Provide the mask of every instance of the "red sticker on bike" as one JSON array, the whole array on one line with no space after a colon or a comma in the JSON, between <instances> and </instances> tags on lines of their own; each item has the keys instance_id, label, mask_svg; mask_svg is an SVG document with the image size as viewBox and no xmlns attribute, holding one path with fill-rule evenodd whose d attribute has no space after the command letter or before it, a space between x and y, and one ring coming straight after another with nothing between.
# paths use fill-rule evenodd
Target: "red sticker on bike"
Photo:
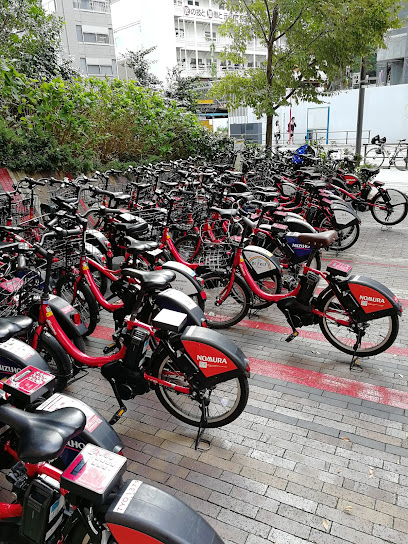
<instances>
[{"instance_id":1,"label":"red sticker on bike","mask_svg":"<svg viewBox=\"0 0 408 544\"><path fill-rule=\"evenodd\" d=\"M376 290L366 286L358 284L351 283L349 286L352 293L366 314L385 310L392 308L391 302L382 294Z\"/></svg>"},{"instance_id":2,"label":"red sticker on bike","mask_svg":"<svg viewBox=\"0 0 408 544\"><path fill-rule=\"evenodd\" d=\"M224 353L217 349L201 343L188 340L184 340L183 344L187 352L206 377L210 377L222 373L236 370L236 366L233 361L228 358Z\"/></svg>"}]
</instances>

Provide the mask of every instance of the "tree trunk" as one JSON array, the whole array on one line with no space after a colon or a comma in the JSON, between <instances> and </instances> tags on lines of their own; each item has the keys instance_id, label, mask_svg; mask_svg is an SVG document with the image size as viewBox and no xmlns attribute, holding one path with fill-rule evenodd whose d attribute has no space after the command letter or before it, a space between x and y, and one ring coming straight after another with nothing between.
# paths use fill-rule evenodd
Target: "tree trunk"
<instances>
[{"instance_id":1,"label":"tree trunk","mask_svg":"<svg viewBox=\"0 0 408 544\"><path fill-rule=\"evenodd\" d=\"M273 116L271 115L267 115L266 124L266 148L271 150L272 146L272 136L273 136L272 132L273 122Z\"/></svg>"}]
</instances>

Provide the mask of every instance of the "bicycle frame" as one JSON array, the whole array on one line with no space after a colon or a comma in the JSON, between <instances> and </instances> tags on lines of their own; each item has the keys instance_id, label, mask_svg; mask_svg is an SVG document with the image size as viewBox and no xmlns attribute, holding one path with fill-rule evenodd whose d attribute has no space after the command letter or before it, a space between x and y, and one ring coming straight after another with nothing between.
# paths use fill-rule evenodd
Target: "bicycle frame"
<instances>
[{"instance_id":1,"label":"bicycle frame","mask_svg":"<svg viewBox=\"0 0 408 544\"><path fill-rule=\"evenodd\" d=\"M76 361L92 368L100 368L109 363L123 359L128 348L123 344L118 353L108 356L92 357L85 354L78 349L67 336L58 323L51 309L48 305L48 299L44 297L41 301L38 323L39 323L35 331L31 345L36 350L39 338L46 325L53 336L57 338L59 342L69 355ZM181 393L190 394L190 388L175 385L144 373L144 377L147 381L167 387ZM127 331L131 331L136 327L140 327L146 330L158 341L155 335L156 329L136 319L126 321Z\"/></svg>"},{"instance_id":2,"label":"bicycle frame","mask_svg":"<svg viewBox=\"0 0 408 544\"><path fill-rule=\"evenodd\" d=\"M252 291L257 296L263 300L274 303L276 303L283 299L297 296L301 288L300 283L290 292L283 294L271 294L267 293L261 289L259 287L253 279L242 255L242 249L238 248L234 258L230 281L218 300L220 304L226 299L231 291L237 269L238 269ZM323 317L323 316L341 325L348 326L351 322L339 319L336 319L331 316L312 308L312 312L317 315ZM318 275L330 285L325 273L304 264L303 267L303 275L310 271Z\"/></svg>"}]
</instances>

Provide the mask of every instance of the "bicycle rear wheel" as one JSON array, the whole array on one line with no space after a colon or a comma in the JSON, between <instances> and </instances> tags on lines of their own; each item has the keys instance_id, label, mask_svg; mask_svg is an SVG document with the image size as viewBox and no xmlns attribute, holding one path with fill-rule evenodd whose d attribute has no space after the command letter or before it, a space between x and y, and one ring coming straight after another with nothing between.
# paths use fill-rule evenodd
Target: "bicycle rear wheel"
<instances>
[{"instance_id":1,"label":"bicycle rear wheel","mask_svg":"<svg viewBox=\"0 0 408 544\"><path fill-rule=\"evenodd\" d=\"M99 320L99 308L92 292L88 286L82 283L78 287L74 301L74 288L72 283L66 276L62 276L58 281L55 288L57 295L61 297L71 304L80 314L83 322L87 328L86 337L93 333Z\"/></svg>"},{"instance_id":2,"label":"bicycle rear wheel","mask_svg":"<svg viewBox=\"0 0 408 544\"><path fill-rule=\"evenodd\" d=\"M319 228L326 230L336 230L338 234L338 239L332 243L329 249L337 251L342 251L348 249L354 245L357 241L359 237L360 231L359 224L356 224L340 229L334 227L328 218L324 217L319 226Z\"/></svg>"},{"instance_id":3,"label":"bicycle rear wheel","mask_svg":"<svg viewBox=\"0 0 408 544\"><path fill-rule=\"evenodd\" d=\"M207 298L205 302L205 313L209 328L224 329L236 324L246 316L249 310L251 297L250 292L244 280L240 277L236 275L228 295L225 300L219 302L221 297L229 287L231 275L230 274L213 271L206 274L202 277Z\"/></svg>"},{"instance_id":4,"label":"bicycle rear wheel","mask_svg":"<svg viewBox=\"0 0 408 544\"><path fill-rule=\"evenodd\" d=\"M395 159L395 167L399 170L405 171L408 170L408 146L407 148L404 152L404 150L400 150L396 156Z\"/></svg>"},{"instance_id":5,"label":"bicycle rear wheel","mask_svg":"<svg viewBox=\"0 0 408 544\"><path fill-rule=\"evenodd\" d=\"M371 213L375 220L381 224L388 225L394 225L399 223L404 220L408 213L408 201L406 196L401 191L394 189L386 189L387 196L384 197L381 193L377 193L371 202L374 206L371 206Z\"/></svg>"},{"instance_id":6,"label":"bicycle rear wheel","mask_svg":"<svg viewBox=\"0 0 408 544\"><path fill-rule=\"evenodd\" d=\"M388 316L358 324L353 322L350 327L338 324L333 320L350 320L349 316L335 295L330 291L328 291L322 301L320 310L329 317L324 316L319 318L319 324L322 332L326 339L336 348L345 353L352 355L354 352L354 346L356 342L358 329L363 329L364 333L362 339L360 348L356 351L356 355L363 357L374 356L388 349L394 342L398 334L399 326L398 316Z\"/></svg>"},{"instance_id":7,"label":"bicycle rear wheel","mask_svg":"<svg viewBox=\"0 0 408 544\"><path fill-rule=\"evenodd\" d=\"M247 376L241 375L235 378L218 384L204 393L209 401L207 416L207 428L213 428L220 427L228 424L235 420L244 410L248 401L249 389ZM195 427L199 426L201 418L201 412L200 403L189 395L179 393L169 388L158 385L155 389L158 399L168 412L181 421ZM186 377L164 351L156 354L156 359L153 364L152 375L163 380L185 387L189 386Z\"/></svg>"},{"instance_id":8,"label":"bicycle rear wheel","mask_svg":"<svg viewBox=\"0 0 408 544\"><path fill-rule=\"evenodd\" d=\"M384 152L379 148L371 148L366 154L365 160L365 164L369 165L373 167L381 167L384 162L385 158Z\"/></svg>"}]
</instances>

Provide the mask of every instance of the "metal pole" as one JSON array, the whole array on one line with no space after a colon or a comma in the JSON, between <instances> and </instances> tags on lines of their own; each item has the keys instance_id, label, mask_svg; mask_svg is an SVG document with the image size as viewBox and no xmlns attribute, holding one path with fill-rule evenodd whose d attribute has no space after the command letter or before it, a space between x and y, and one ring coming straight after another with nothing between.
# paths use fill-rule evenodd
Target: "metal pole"
<instances>
[{"instance_id":1,"label":"metal pole","mask_svg":"<svg viewBox=\"0 0 408 544\"><path fill-rule=\"evenodd\" d=\"M355 150L356 154L361 155L362 131L363 121L364 107L366 76L366 60L364 56L361 60L360 80L359 89L358 112L357 118L356 141L356 146Z\"/></svg>"}]
</instances>

